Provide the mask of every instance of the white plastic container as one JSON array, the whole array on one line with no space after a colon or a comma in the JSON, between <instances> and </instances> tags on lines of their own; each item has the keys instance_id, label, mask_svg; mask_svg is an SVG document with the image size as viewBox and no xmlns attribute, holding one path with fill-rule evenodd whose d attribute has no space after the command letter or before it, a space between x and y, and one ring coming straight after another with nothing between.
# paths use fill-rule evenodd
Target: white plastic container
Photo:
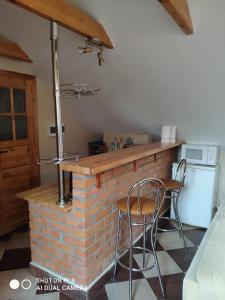
<instances>
[{"instance_id":1,"label":"white plastic container","mask_svg":"<svg viewBox=\"0 0 225 300\"><path fill-rule=\"evenodd\" d=\"M161 141L163 143L175 143L176 141L176 126L174 125L164 125L162 126Z\"/></svg>"}]
</instances>

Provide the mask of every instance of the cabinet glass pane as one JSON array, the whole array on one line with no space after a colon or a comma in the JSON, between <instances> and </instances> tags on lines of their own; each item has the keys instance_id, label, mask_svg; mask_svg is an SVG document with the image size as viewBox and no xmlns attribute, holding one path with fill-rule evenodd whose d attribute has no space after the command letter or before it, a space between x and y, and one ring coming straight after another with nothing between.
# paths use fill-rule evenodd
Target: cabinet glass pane
<instances>
[{"instance_id":1,"label":"cabinet glass pane","mask_svg":"<svg viewBox=\"0 0 225 300\"><path fill-rule=\"evenodd\" d=\"M11 108L10 101L10 90L9 88L1 87L0 88L0 113L10 113Z\"/></svg>"},{"instance_id":2,"label":"cabinet glass pane","mask_svg":"<svg viewBox=\"0 0 225 300\"><path fill-rule=\"evenodd\" d=\"M19 89L13 89L14 106L14 112L17 113L25 113L26 111L26 99L25 90Z\"/></svg>"},{"instance_id":3,"label":"cabinet glass pane","mask_svg":"<svg viewBox=\"0 0 225 300\"><path fill-rule=\"evenodd\" d=\"M0 116L0 141L8 141L13 139L12 128L12 118L9 116Z\"/></svg>"},{"instance_id":4,"label":"cabinet glass pane","mask_svg":"<svg viewBox=\"0 0 225 300\"><path fill-rule=\"evenodd\" d=\"M25 116L16 116L15 119L15 125L16 137L17 141L19 139L26 139L27 137L27 117Z\"/></svg>"}]
</instances>

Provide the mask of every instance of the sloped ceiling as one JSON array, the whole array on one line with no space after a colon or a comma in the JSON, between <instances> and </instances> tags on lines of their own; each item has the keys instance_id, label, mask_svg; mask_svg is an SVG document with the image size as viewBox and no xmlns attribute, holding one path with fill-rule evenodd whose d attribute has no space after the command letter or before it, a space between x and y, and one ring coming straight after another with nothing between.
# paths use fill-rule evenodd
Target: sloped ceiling
<instances>
[{"instance_id":1,"label":"sloped ceiling","mask_svg":"<svg viewBox=\"0 0 225 300\"><path fill-rule=\"evenodd\" d=\"M97 62L97 52L79 56L76 48L83 43L82 38L64 28L60 28L60 54L61 82L88 83L92 89L99 85L103 91L97 96L85 98L78 102L64 102L64 105L70 105L75 117L97 132L107 129L122 130L144 130L156 133L160 133L160 126L164 123L176 123L180 137L188 140L225 143L223 138L224 118L225 72L225 39L222 29L225 25L225 0L191 0L189 3L196 31L193 36L185 36L156 0L74 0L69 1L79 6L102 23L113 42L115 50L105 50L104 54L106 63L105 67L98 67ZM0 33L17 42L24 48L33 60L36 73L51 86L51 66L49 32L49 22L38 17L2 0L0 4Z\"/></svg>"}]
</instances>

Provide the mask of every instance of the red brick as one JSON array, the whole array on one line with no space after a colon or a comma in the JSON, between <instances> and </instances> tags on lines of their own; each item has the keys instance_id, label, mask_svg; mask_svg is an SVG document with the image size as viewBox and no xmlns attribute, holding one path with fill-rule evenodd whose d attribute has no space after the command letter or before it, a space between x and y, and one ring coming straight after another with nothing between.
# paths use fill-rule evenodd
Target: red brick
<instances>
[{"instance_id":1,"label":"red brick","mask_svg":"<svg viewBox=\"0 0 225 300\"><path fill-rule=\"evenodd\" d=\"M92 186L96 183L96 179L94 175L93 177L92 177L85 179L81 180L83 179L73 179L73 185L75 188L82 189L90 188Z\"/></svg>"},{"instance_id":2,"label":"red brick","mask_svg":"<svg viewBox=\"0 0 225 300\"><path fill-rule=\"evenodd\" d=\"M85 217L85 211L83 210L84 211L79 210L75 210L73 213L75 217L75 218L84 219Z\"/></svg>"},{"instance_id":3,"label":"red brick","mask_svg":"<svg viewBox=\"0 0 225 300\"><path fill-rule=\"evenodd\" d=\"M54 221L53 220L50 224L50 228L54 230L56 230L62 233L64 233L73 232L74 230L72 226L66 224L60 223L58 223Z\"/></svg>"},{"instance_id":4,"label":"red brick","mask_svg":"<svg viewBox=\"0 0 225 300\"><path fill-rule=\"evenodd\" d=\"M59 239L61 235L61 233L57 231L53 230L52 230L48 228L46 231L47 234L54 238Z\"/></svg>"},{"instance_id":5,"label":"red brick","mask_svg":"<svg viewBox=\"0 0 225 300\"><path fill-rule=\"evenodd\" d=\"M112 212L112 207L110 206L108 207L107 207L104 209L100 211L96 214L96 220L97 222L101 220L107 216Z\"/></svg>"},{"instance_id":6,"label":"red brick","mask_svg":"<svg viewBox=\"0 0 225 300\"><path fill-rule=\"evenodd\" d=\"M118 176L126 172L126 165L124 166L118 167L114 169L113 170L113 176Z\"/></svg>"},{"instance_id":7,"label":"red brick","mask_svg":"<svg viewBox=\"0 0 225 300\"><path fill-rule=\"evenodd\" d=\"M113 175L113 174L112 170L105 172L102 174L101 175L101 179L102 183L103 183L111 179L112 179Z\"/></svg>"},{"instance_id":8,"label":"red brick","mask_svg":"<svg viewBox=\"0 0 225 300\"><path fill-rule=\"evenodd\" d=\"M136 161L136 167L138 168L143 165L146 164L146 158L143 158Z\"/></svg>"},{"instance_id":9,"label":"red brick","mask_svg":"<svg viewBox=\"0 0 225 300\"><path fill-rule=\"evenodd\" d=\"M80 199L86 199L87 195L87 191L85 190L83 190L73 189L73 200Z\"/></svg>"},{"instance_id":10,"label":"red brick","mask_svg":"<svg viewBox=\"0 0 225 300\"><path fill-rule=\"evenodd\" d=\"M83 240L75 239L71 237L67 236L63 236L65 237L63 238L64 242L73 246L77 247L86 248L90 246L92 242L91 240Z\"/></svg>"},{"instance_id":11,"label":"red brick","mask_svg":"<svg viewBox=\"0 0 225 300\"><path fill-rule=\"evenodd\" d=\"M66 252L72 252L72 246L68 244L60 242L60 241L55 240L51 240L50 243L53 245Z\"/></svg>"}]
</instances>

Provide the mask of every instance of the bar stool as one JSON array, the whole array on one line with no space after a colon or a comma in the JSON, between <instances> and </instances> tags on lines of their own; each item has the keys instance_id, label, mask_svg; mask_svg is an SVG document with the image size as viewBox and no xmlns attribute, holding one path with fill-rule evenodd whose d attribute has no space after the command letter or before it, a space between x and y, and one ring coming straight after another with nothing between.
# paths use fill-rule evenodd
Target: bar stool
<instances>
[{"instance_id":1,"label":"bar stool","mask_svg":"<svg viewBox=\"0 0 225 300\"><path fill-rule=\"evenodd\" d=\"M156 224L157 228L156 233L156 235L158 231L166 232L179 231L180 238L182 239L183 244L185 251L186 255L187 253L187 248L183 232L182 225L181 221L180 220L178 209L178 204L182 188L183 188L186 175L186 171L187 163L185 159L182 159L179 163L176 170L175 179L161 179L164 183L166 193L165 198L166 199L171 199L171 203L174 211L174 214L175 218L167 217L159 217L158 219L159 221L164 219L175 222L177 227L177 228L172 229L168 229L160 227ZM169 191L169 196L168 194Z\"/></svg>"},{"instance_id":2,"label":"bar stool","mask_svg":"<svg viewBox=\"0 0 225 300\"><path fill-rule=\"evenodd\" d=\"M157 271L161 290L163 297L165 296L156 251L156 242L155 233L157 226L156 226L159 215L159 213L163 203L165 195L165 189L164 184L161 180L153 178L148 178L139 181L131 187L126 198L121 199L117 202L118 214L118 218L116 240L115 258L114 277L115 280L118 264L129 271L129 300L132 300L132 272L141 272L149 270L155 267ZM128 225L129 233L129 247L119 250L121 221L126 223ZM133 226L143 226L143 247L133 245ZM133 250L136 249L142 250L143 256L143 268L133 268ZM145 252L152 254L155 262L149 267L145 267ZM151 250L146 248L147 225L150 227L149 234L150 234ZM124 265L121 261L122 256L129 250L129 265ZM146 188L148 189L146 193Z\"/></svg>"}]
</instances>

